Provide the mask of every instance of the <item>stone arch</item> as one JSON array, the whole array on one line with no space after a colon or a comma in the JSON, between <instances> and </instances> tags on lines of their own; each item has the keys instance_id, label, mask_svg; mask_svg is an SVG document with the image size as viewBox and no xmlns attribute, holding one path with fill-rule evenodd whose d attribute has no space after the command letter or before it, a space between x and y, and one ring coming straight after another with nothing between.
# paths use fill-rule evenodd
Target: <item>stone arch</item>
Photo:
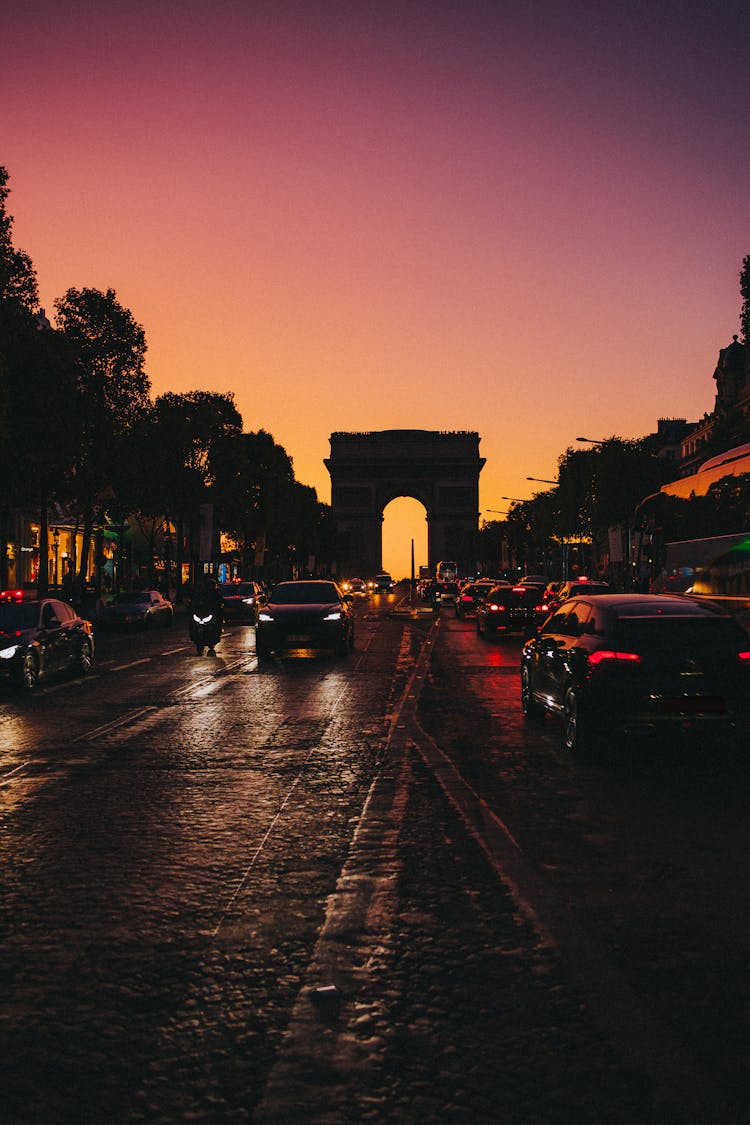
<instances>
[{"instance_id":1,"label":"stone arch","mask_svg":"<svg viewBox=\"0 0 750 1125\"><path fill-rule=\"evenodd\" d=\"M372 574L382 570L382 526L384 509L394 498L412 497L425 507L428 526L428 558L431 569L442 559L455 559L466 573L473 571L475 560L474 540L479 518L478 481L486 459L479 457L479 433L469 431L387 430L376 432L334 432L330 438L331 454L324 462L331 478L331 505L339 536L338 562L342 573Z\"/></svg>"}]
</instances>

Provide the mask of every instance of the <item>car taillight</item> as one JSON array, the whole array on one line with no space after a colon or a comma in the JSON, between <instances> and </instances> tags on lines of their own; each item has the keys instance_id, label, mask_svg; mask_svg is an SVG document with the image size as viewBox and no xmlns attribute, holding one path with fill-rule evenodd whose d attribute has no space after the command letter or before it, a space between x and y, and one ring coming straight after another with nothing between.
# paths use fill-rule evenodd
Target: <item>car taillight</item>
<instances>
[{"instance_id":1,"label":"car taillight","mask_svg":"<svg viewBox=\"0 0 750 1125\"><path fill-rule=\"evenodd\" d=\"M750 651L743 651L738 653L738 658L741 663L750 663Z\"/></svg>"},{"instance_id":2,"label":"car taillight","mask_svg":"<svg viewBox=\"0 0 750 1125\"><path fill-rule=\"evenodd\" d=\"M491 603L488 607L490 611L494 612L503 611L505 610L505 606L501 604Z\"/></svg>"},{"instance_id":3,"label":"car taillight","mask_svg":"<svg viewBox=\"0 0 750 1125\"><path fill-rule=\"evenodd\" d=\"M594 667L604 662L613 661L633 663L641 663L641 656L637 653L608 650L598 650L589 654L589 661Z\"/></svg>"}]
</instances>

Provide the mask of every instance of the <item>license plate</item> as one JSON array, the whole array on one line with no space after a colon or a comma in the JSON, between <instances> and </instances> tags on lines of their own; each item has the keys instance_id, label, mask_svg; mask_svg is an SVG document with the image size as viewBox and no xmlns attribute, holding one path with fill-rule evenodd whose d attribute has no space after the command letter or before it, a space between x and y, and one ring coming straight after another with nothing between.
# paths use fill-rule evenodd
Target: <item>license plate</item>
<instances>
[{"instance_id":1,"label":"license plate","mask_svg":"<svg viewBox=\"0 0 750 1125\"><path fill-rule=\"evenodd\" d=\"M287 642L291 644L295 643L298 644L308 643L311 639L310 634L289 634L287 637Z\"/></svg>"}]
</instances>

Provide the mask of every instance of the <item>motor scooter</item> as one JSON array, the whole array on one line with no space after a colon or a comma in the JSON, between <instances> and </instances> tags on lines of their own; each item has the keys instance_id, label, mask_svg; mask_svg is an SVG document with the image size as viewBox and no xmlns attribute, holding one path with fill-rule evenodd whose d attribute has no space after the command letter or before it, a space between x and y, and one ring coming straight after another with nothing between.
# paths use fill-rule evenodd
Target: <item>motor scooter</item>
<instances>
[{"instance_id":1,"label":"motor scooter","mask_svg":"<svg viewBox=\"0 0 750 1125\"><path fill-rule=\"evenodd\" d=\"M214 647L220 640L222 629L221 616L215 612L210 613L192 611L189 627L189 636L195 646L197 655L202 655L205 647L208 652L213 652Z\"/></svg>"}]
</instances>

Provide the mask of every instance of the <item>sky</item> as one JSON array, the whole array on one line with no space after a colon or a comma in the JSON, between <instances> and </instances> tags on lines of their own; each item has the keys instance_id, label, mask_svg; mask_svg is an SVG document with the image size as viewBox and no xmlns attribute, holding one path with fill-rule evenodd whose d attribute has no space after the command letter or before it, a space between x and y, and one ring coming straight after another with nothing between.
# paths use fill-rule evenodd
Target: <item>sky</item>
<instances>
[{"instance_id":1,"label":"sky","mask_svg":"<svg viewBox=\"0 0 750 1125\"><path fill-rule=\"evenodd\" d=\"M32 256L46 312L69 287L113 288L146 332L151 392L232 391L246 430L266 429L292 456L297 479L331 501L326 466L331 432L403 429L478 430L486 464L479 479L482 519L545 486L526 477L555 479L558 459L578 436L637 438L654 431L659 417L700 418L713 408L717 354L740 329L739 272L750 247L750 128L747 93L748 22L739 1L449 0L356 3L277 0L133 0L129 3L42 0L5 11L0 79L0 162L9 170L15 245ZM426 513L415 501L399 500L385 512L384 565L398 576L409 574L412 537L418 565L426 560Z\"/></svg>"}]
</instances>

